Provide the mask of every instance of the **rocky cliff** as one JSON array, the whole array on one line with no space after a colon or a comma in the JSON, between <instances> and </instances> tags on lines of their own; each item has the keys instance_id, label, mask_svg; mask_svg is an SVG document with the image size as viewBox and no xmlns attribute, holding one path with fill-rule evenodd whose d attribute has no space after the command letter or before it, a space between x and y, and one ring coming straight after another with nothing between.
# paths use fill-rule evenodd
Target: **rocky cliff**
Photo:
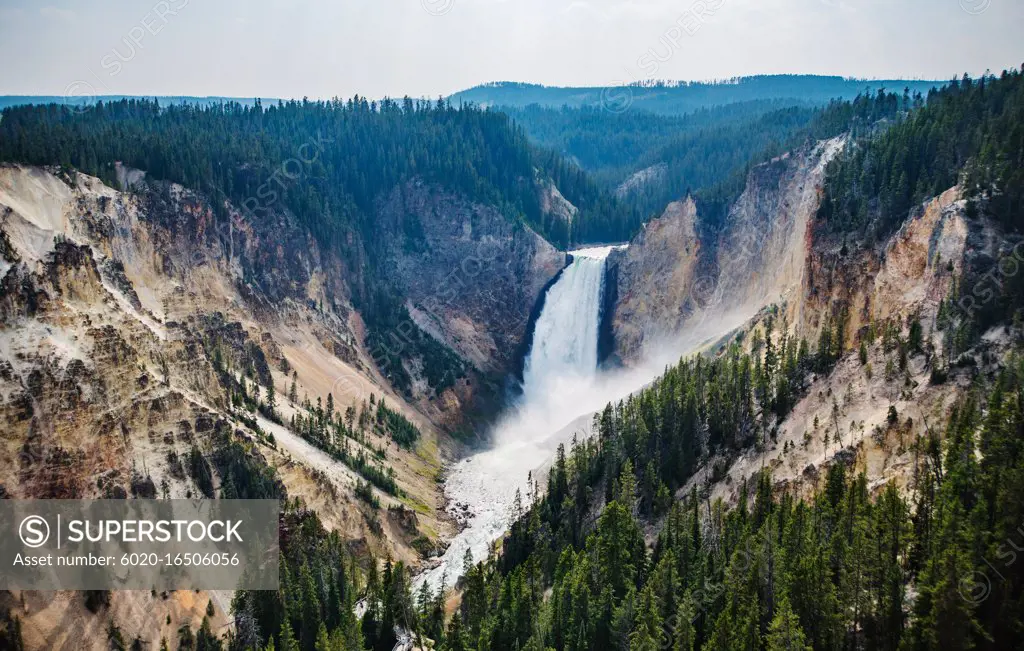
<instances>
[{"instance_id":1,"label":"rocky cliff","mask_svg":"<svg viewBox=\"0 0 1024 651\"><path fill-rule=\"evenodd\" d=\"M418 326L452 349L473 366L489 374L506 374L516 361L514 356L524 338L530 314L544 287L564 266L566 256L526 226L511 221L494 207L476 203L434 185L413 180L397 188L380 202L377 219L383 231L402 235L387 242L387 267L392 275L390 279L405 295L408 309Z\"/></svg>"},{"instance_id":2,"label":"rocky cliff","mask_svg":"<svg viewBox=\"0 0 1024 651\"><path fill-rule=\"evenodd\" d=\"M416 325L467 362L471 370L463 381L440 392L393 390L364 341L365 326L350 297L367 282L360 246L349 257L325 250L283 210L254 219L228 204L218 206L180 185L148 181L142 171L118 169L125 192L107 186L95 178L64 169L0 165L0 469L0 495L11 497L183 497L217 493L227 471L217 463L234 444L271 466L289 496L301 498L356 547L416 564L447 535L452 525L443 514L438 473L455 446L441 430L457 426L474 397L476 378L501 375L510 369L542 289L563 268L565 256L525 226L515 224L497 209L418 181L406 183L378 201L377 217L393 285L400 288ZM398 494L372 489L388 517L355 495L360 471L321 451L288 426L289 420L331 397L335 413L375 419L369 398L383 399L420 430L420 439L410 448L399 447L376 425L363 429L347 446L394 474ZM94 622L73 596L39 601L38 595L25 595L42 613L58 605L66 621L56 628L48 617L24 617L26 638L39 648L72 648ZM145 605L137 599L116 599L112 607L119 621L143 631L158 630L165 616L173 615L176 626L202 616L206 601L186 604L177 597ZM241 391L265 405L271 385L276 393L274 418L237 402ZM193 472L196 457L209 469L212 482L204 485ZM219 617L228 610L230 595L210 595L220 604Z\"/></svg>"},{"instance_id":3,"label":"rocky cliff","mask_svg":"<svg viewBox=\"0 0 1024 651\"><path fill-rule=\"evenodd\" d=\"M807 341L812 352L826 345L837 356L835 365L809 375L794 408L780 421L765 413L766 440L737 453L712 454L679 496L696 486L711 496L735 500L762 472L770 472L775 484L807 496L819 489L828 466L838 463L866 472L873 490L890 481L907 487L913 480L917 442L942 423L979 374L992 375L1010 347L1010 336L1002 327L980 334L975 344L962 344L968 337L941 317L942 302L969 300L971 309L980 309L1016 265L1012 247L1016 241L984 217L970 218L959 187L951 188L913 208L896 230L877 241L839 232L817 217L826 166L845 144L837 138L777 158L750 170L744 191L730 206L719 230L702 229L700 204L689 198L673 203L624 250L613 255L609 277L616 299L608 308L616 358L628 367L653 360L669 362L682 351L701 347L713 354L724 341L740 341L749 351L768 331Z\"/></svg>"},{"instance_id":4,"label":"rocky cliff","mask_svg":"<svg viewBox=\"0 0 1024 651\"><path fill-rule=\"evenodd\" d=\"M729 208L720 232L699 228L700 207L691 197L670 204L661 217L650 222L625 251L615 253L609 264L617 298L610 317L614 342L613 353L622 364L633 365L650 356L678 348L675 339L684 331L698 329L723 330L714 326L718 321L738 325L767 305L787 301L801 287L809 225L817 209L825 167L842 147L843 139L834 139L787 154L755 167L750 173L744 191Z\"/></svg>"},{"instance_id":5,"label":"rocky cliff","mask_svg":"<svg viewBox=\"0 0 1024 651\"><path fill-rule=\"evenodd\" d=\"M698 210L692 197L669 204L661 216L648 223L626 250L613 252L607 262L612 286L605 289L614 292L616 300L604 318L611 322L612 342L611 353L626 364L640 360L646 352L645 348L680 331L687 319L697 308L692 296L697 278L695 273L701 244L694 229Z\"/></svg>"},{"instance_id":6,"label":"rocky cliff","mask_svg":"<svg viewBox=\"0 0 1024 651\"><path fill-rule=\"evenodd\" d=\"M941 303L954 294L954 287L973 259L998 255L1000 239L986 220L969 220L958 188L953 188L915 208L897 232L875 246L828 236L823 224L812 225L806 244L805 271L796 295L772 314L776 321L784 315L792 332L810 338L827 328L838 329L844 342L834 369L812 375L802 390L803 396L783 421L776 423L765 445L749 448L734 458L711 459L689 485L705 485L712 495L732 499L761 472L770 472L775 483L799 494L810 495L820 488L827 466L838 463L866 473L872 490L892 481L903 488L912 484L917 450L914 444L945 421L955 402L963 396L978 373L990 373L1008 348L1007 334L1000 328L984 334L979 344L964 354L956 368L949 368L950 339L937 328ZM922 339L915 349L901 353L896 337L907 343L914 335ZM747 330L763 332L768 311L747 324Z\"/></svg>"}]
</instances>

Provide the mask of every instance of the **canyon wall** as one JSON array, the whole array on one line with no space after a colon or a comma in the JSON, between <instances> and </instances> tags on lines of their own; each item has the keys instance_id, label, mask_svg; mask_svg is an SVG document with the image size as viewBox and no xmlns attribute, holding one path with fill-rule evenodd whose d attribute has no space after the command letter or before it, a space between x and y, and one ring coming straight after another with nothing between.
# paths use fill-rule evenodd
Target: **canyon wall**
<instances>
[{"instance_id":1,"label":"canyon wall","mask_svg":"<svg viewBox=\"0 0 1024 651\"><path fill-rule=\"evenodd\" d=\"M866 472L873 490L891 481L908 488L913 480L915 443L939 426L979 373L991 374L1012 343L1001 327L981 334L979 344L954 359L953 338L960 335L940 326L940 305L958 296L958 283L976 283L971 268L987 269L1010 254L1015 241L983 217L970 218L959 187L951 188L913 208L896 230L877 239L837 233L817 217L827 165L846 144L837 138L784 155L751 169L744 188L717 229L702 228L700 204L689 197L669 205L661 217L649 223L626 250L613 255L609 277L614 297L607 308L611 361L628 367L652 362L673 363L682 349L702 348L714 355L725 342L736 341L749 351L770 329L777 344L782 334L804 340L811 355L826 341L839 355L835 365L806 376L799 401L782 421L767 415L765 439L736 453L718 453L703 462L700 472L679 493L680 498L695 486L711 496L736 501L743 490L751 490L759 473L770 472L776 485L807 496L819 489L827 467L838 462ZM894 337L908 341L913 326L921 343L901 361Z\"/></svg>"},{"instance_id":2,"label":"canyon wall","mask_svg":"<svg viewBox=\"0 0 1024 651\"><path fill-rule=\"evenodd\" d=\"M448 525L435 519L441 498L435 475L456 447L442 430L457 426L474 397L472 383L487 373L498 374L509 369L541 290L563 266L565 257L525 226L514 225L495 209L414 180L378 202L382 237L388 237L389 281L406 288L407 306L419 325L470 364L470 376L439 394L406 395L391 388L363 343L365 324L349 298L365 279L359 246L349 258L323 249L284 212L270 212L255 220L226 204L217 210L205 198L179 185L147 181L143 171L120 170L129 191L114 190L92 177L59 169L8 165L0 167L0 411L3 421L0 466L10 470L0 485L3 495L26 497L116 496L158 487L163 494L182 497L196 488L178 464L194 449L209 454L222 437L237 434L250 439L279 469L291 494L333 503L334 524L415 564L420 555L407 545L416 535L387 531L378 539L369 514L353 498L354 472L323 458L295 435L277 430L278 445L268 445L233 409L219 373L246 379L251 391L273 385L282 418L303 413L303 402L326 402L330 395L338 412L363 408L371 395L385 399L424 433L421 445L407 451L384 438L368 435L367 453L386 448L399 485L426 506L421 521L435 539ZM252 415L265 434L280 427Z\"/></svg>"},{"instance_id":3,"label":"canyon wall","mask_svg":"<svg viewBox=\"0 0 1024 651\"><path fill-rule=\"evenodd\" d=\"M617 300L609 316L614 342L611 351L618 361L628 366L675 347L675 340L683 331L709 327L716 321L739 324L767 305L791 300L800 291L811 222L817 209L825 167L844 145L839 137L789 153L752 168L743 193L730 205L719 232L699 228L701 207L690 197L671 203L660 217L650 222L625 251L617 252L610 261Z\"/></svg>"},{"instance_id":4,"label":"canyon wall","mask_svg":"<svg viewBox=\"0 0 1024 651\"><path fill-rule=\"evenodd\" d=\"M565 255L525 225L510 221L495 207L477 203L436 186L413 180L395 189L378 204L378 223L388 240L386 245L389 279L405 293L408 308L417 325L453 350L479 370L496 375L507 373L518 361L515 356L526 333L530 314L547 284L565 266Z\"/></svg>"}]
</instances>

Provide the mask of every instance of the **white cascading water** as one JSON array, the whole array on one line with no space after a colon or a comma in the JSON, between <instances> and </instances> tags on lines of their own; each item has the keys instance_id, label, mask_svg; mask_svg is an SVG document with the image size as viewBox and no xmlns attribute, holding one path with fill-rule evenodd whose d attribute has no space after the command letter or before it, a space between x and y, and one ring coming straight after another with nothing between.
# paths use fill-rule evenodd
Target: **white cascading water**
<instances>
[{"instance_id":1,"label":"white cascading water","mask_svg":"<svg viewBox=\"0 0 1024 651\"><path fill-rule=\"evenodd\" d=\"M532 346L524 367L522 401L494 428L494 448L465 459L451 468L445 487L450 512L466 526L453 540L438 565L417 576L416 589L424 580L435 590L444 582L450 587L461 575L467 549L476 563L486 558L490 545L506 531L513 517L516 491L520 491L525 506L527 498L527 479L530 473L550 458L560 441L551 438L590 408L588 402L573 398L588 392L596 375L598 360L598 342L606 258L614 247L600 247L572 251L573 260L546 294L543 308L536 322Z\"/></svg>"},{"instance_id":2,"label":"white cascading water","mask_svg":"<svg viewBox=\"0 0 1024 651\"><path fill-rule=\"evenodd\" d=\"M531 350L524 366L523 381L524 401L529 404L543 396L553 381L575 375L585 378L593 375L598 363L598 342L605 261L609 248L573 251L574 259L547 293L542 311L536 323Z\"/></svg>"}]
</instances>

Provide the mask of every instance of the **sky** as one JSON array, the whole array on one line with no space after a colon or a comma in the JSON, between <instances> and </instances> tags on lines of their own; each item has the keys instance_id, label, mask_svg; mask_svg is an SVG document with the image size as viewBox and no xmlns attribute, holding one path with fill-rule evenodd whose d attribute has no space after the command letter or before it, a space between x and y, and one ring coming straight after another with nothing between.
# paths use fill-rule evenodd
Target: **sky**
<instances>
[{"instance_id":1,"label":"sky","mask_svg":"<svg viewBox=\"0 0 1024 651\"><path fill-rule=\"evenodd\" d=\"M51 0L0 0L0 94L91 95L121 94L256 97L435 97L490 81L522 81L562 86L615 85L654 79L703 80L757 74L792 73L835 74L854 77L947 79L963 72L977 74L1021 65L1020 29L1024 24L1024 0Z\"/></svg>"}]
</instances>

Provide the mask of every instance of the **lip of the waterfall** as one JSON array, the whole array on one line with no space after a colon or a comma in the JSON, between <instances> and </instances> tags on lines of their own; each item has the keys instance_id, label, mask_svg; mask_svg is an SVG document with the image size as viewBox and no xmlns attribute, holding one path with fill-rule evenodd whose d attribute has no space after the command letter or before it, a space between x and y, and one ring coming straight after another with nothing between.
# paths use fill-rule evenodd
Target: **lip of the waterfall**
<instances>
[{"instance_id":1,"label":"lip of the waterfall","mask_svg":"<svg viewBox=\"0 0 1024 651\"><path fill-rule=\"evenodd\" d=\"M581 257L602 260L607 258L613 251L628 248L628 243L623 244L614 244L586 247L567 251L567 255L575 257Z\"/></svg>"}]
</instances>

